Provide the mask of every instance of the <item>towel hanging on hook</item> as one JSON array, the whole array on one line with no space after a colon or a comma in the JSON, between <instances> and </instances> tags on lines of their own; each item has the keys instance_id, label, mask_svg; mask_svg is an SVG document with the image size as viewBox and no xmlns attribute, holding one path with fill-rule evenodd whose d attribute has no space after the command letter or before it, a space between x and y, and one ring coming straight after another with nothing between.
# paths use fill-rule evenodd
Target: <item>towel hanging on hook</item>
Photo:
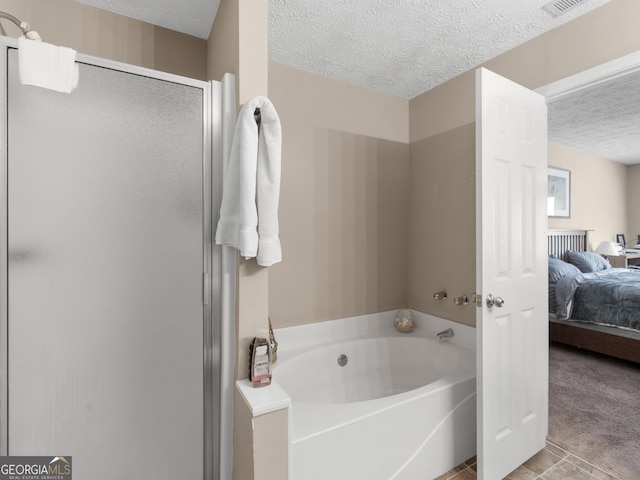
<instances>
[{"instance_id":1,"label":"towel hanging on hook","mask_svg":"<svg viewBox=\"0 0 640 480\"><path fill-rule=\"evenodd\" d=\"M75 63L76 51L66 47L61 47L42 42L39 34L31 28L29 24L8 13L0 11L0 18L8 20L15 24L24 34L18 38L19 77L23 85L30 85L65 93L69 93L77 87L79 74L77 64Z\"/></svg>"},{"instance_id":2,"label":"towel hanging on hook","mask_svg":"<svg viewBox=\"0 0 640 480\"><path fill-rule=\"evenodd\" d=\"M19 76L22 84L40 87L64 93L70 93L78 86L79 70L75 61L76 51L66 47L62 47L43 42L30 40L20 37L18 41L18 58Z\"/></svg>"},{"instance_id":3,"label":"towel hanging on hook","mask_svg":"<svg viewBox=\"0 0 640 480\"><path fill-rule=\"evenodd\" d=\"M238 249L243 257L248 258L256 257L259 266L270 266L281 261L282 257L279 235L278 216L281 164L281 127L278 115L271 101L267 97L259 96L244 105L239 114L234 134L228 169L225 176L221 209L216 235L216 243L226 245Z\"/></svg>"}]
</instances>

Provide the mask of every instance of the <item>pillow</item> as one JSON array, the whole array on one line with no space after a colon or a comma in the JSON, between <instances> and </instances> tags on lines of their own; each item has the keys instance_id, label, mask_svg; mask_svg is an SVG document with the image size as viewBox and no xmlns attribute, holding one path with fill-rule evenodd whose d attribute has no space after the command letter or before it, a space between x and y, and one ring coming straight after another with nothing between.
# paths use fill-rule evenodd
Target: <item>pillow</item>
<instances>
[{"instance_id":1,"label":"pillow","mask_svg":"<svg viewBox=\"0 0 640 480\"><path fill-rule=\"evenodd\" d=\"M556 293L556 283L561 279L568 276L571 277L576 277L580 274L580 270L575 266L550 255L548 261L548 306L549 312L555 313L557 308Z\"/></svg>"},{"instance_id":2,"label":"pillow","mask_svg":"<svg viewBox=\"0 0 640 480\"><path fill-rule=\"evenodd\" d=\"M555 285L558 280L566 276L574 276L580 273L579 268L571 264L554 257L549 257L548 262L548 280L549 286Z\"/></svg>"},{"instance_id":3,"label":"pillow","mask_svg":"<svg viewBox=\"0 0 640 480\"><path fill-rule=\"evenodd\" d=\"M596 253L592 252L581 252L567 251L567 260L572 264L579 268L581 272L586 273L597 272L603 270L610 269L611 265L607 259Z\"/></svg>"}]
</instances>

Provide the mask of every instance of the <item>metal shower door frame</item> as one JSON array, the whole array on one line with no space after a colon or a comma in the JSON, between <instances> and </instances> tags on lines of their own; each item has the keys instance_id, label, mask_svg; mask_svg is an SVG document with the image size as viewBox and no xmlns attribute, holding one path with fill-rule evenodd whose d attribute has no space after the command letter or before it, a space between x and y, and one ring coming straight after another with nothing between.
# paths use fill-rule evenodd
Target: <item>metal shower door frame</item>
<instances>
[{"instance_id":1,"label":"metal shower door frame","mask_svg":"<svg viewBox=\"0 0 640 480\"><path fill-rule=\"evenodd\" d=\"M78 53L75 62L201 89L203 93L203 242L203 371L203 407L203 463L204 480L213 480L219 478L220 466L220 419L229 415L229 402L224 402L221 408L221 343L222 299L220 288L222 273L222 248L213 243L213 229L217 222L222 193L211 189L222 175L222 144L221 135L222 121L220 108L221 82L207 82ZM8 454L9 411L8 406L9 383L8 346L8 133L8 50L18 48L17 38L0 37L0 287L0 455L4 456Z\"/></svg>"}]
</instances>

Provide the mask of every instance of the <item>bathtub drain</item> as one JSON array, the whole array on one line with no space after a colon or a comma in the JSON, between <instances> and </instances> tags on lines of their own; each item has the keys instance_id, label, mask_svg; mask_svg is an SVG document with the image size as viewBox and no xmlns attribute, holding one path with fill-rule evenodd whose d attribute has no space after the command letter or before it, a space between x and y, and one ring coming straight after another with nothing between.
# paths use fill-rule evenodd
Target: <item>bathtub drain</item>
<instances>
[{"instance_id":1,"label":"bathtub drain","mask_svg":"<svg viewBox=\"0 0 640 480\"><path fill-rule=\"evenodd\" d=\"M344 367L348 362L348 358L346 354L340 354L337 359L337 362L339 366Z\"/></svg>"}]
</instances>

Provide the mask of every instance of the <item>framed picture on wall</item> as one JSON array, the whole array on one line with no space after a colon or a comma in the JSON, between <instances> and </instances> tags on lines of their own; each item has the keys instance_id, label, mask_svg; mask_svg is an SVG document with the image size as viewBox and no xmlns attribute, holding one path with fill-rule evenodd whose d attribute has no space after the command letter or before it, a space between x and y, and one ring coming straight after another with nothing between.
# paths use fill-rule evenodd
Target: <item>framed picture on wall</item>
<instances>
[{"instance_id":1,"label":"framed picture on wall","mask_svg":"<svg viewBox=\"0 0 640 480\"><path fill-rule=\"evenodd\" d=\"M570 202L571 198L570 191L570 171L554 167L548 167L548 187L547 204L549 217L570 218Z\"/></svg>"}]
</instances>

